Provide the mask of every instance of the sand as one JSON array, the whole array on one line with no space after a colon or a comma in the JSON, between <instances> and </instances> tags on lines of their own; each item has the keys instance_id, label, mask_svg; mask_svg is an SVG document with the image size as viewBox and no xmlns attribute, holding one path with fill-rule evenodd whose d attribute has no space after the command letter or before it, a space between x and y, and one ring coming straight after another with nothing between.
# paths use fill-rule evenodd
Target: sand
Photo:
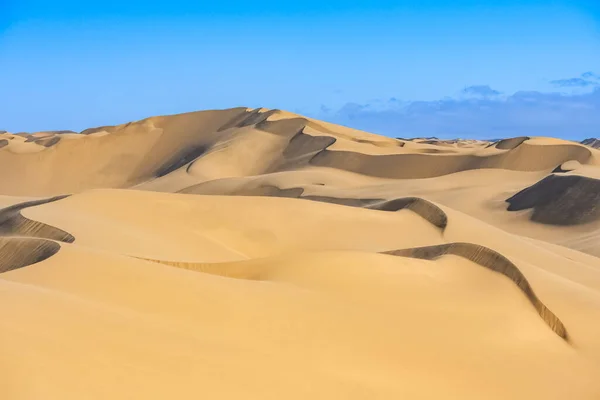
<instances>
[{"instance_id":1,"label":"sand","mask_svg":"<svg viewBox=\"0 0 600 400\"><path fill-rule=\"evenodd\" d=\"M596 208L600 174L598 150L578 143L539 137L510 138L499 142L387 138L277 110L239 108L157 117L118 126L92 128L78 134L66 131L2 135L0 189L0 392L3 399L241 399L600 399L600 236L600 215Z\"/></svg>"}]
</instances>

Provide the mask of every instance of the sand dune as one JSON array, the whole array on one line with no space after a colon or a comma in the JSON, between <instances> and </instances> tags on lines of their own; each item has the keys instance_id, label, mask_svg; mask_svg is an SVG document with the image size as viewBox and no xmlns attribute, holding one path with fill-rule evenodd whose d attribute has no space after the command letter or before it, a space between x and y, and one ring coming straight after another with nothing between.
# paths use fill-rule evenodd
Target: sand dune
<instances>
[{"instance_id":1,"label":"sand dune","mask_svg":"<svg viewBox=\"0 0 600 400\"><path fill-rule=\"evenodd\" d=\"M507 210L514 211L526 209L534 209L530 218L534 221L556 225L572 225L589 223L600 219L600 210L598 206L600 198L600 180L578 175L550 175L534 185L523 190L506 200L510 205Z\"/></svg>"},{"instance_id":2,"label":"sand dune","mask_svg":"<svg viewBox=\"0 0 600 400\"><path fill-rule=\"evenodd\" d=\"M598 150L583 144L542 137L508 138L496 141L387 138L277 110L237 108L160 117L73 132L2 133L0 145L0 235L0 370L2 399L151 399L208 397L218 399L391 399L600 399L600 227L597 205L600 174Z\"/></svg>"},{"instance_id":3,"label":"sand dune","mask_svg":"<svg viewBox=\"0 0 600 400\"><path fill-rule=\"evenodd\" d=\"M600 147L600 141L596 138L589 138L582 141L580 142L583 144L591 147L596 148Z\"/></svg>"}]
</instances>

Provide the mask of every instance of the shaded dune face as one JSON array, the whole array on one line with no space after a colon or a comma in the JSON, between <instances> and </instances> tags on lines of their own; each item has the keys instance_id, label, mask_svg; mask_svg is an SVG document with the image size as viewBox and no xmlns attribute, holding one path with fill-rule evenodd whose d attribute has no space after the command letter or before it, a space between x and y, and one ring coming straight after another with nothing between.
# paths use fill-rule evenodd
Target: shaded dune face
<instances>
[{"instance_id":1,"label":"shaded dune face","mask_svg":"<svg viewBox=\"0 0 600 400\"><path fill-rule=\"evenodd\" d=\"M589 146L593 148L600 148L600 140L599 140L596 138L589 138L582 141L580 142L583 144Z\"/></svg>"},{"instance_id":2,"label":"shaded dune face","mask_svg":"<svg viewBox=\"0 0 600 400\"><path fill-rule=\"evenodd\" d=\"M283 156L287 158L291 158L300 156L313 155L324 150L335 143L336 141L335 137L325 136L317 136L319 137L311 136L300 132L294 136L284 151Z\"/></svg>"},{"instance_id":3,"label":"shaded dune face","mask_svg":"<svg viewBox=\"0 0 600 400\"><path fill-rule=\"evenodd\" d=\"M90 128L86 129L80 132L79 134L84 135L89 135L100 132L104 131L108 131L111 130L112 126L100 126L102 127Z\"/></svg>"},{"instance_id":4,"label":"shaded dune face","mask_svg":"<svg viewBox=\"0 0 600 400\"><path fill-rule=\"evenodd\" d=\"M521 145L501 153L485 156L470 154L451 155L447 154L409 154L387 155L372 155L346 151L330 150L325 149L314 156L310 163L315 166L335 168L382 178L395 179L410 179L435 177L470 170L486 168L499 168L520 171L538 171L553 168L558 164L568 160L576 160L585 164L591 157L590 151L584 147L575 145L545 146L533 146ZM420 168L413 168L416 164Z\"/></svg>"},{"instance_id":5,"label":"shaded dune face","mask_svg":"<svg viewBox=\"0 0 600 400\"><path fill-rule=\"evenodd\" d=\"M19 203L0 210L0 273L7 272L41 262L55 255L60 249L58 242L72 243L75 239L72 235L58 228L25 217L20 213L25 208L37 206L60 200L68 196L59 196L53 198Z\"/></svg>"},{"instance_id":6,"label":"shaded dune face","mask_svg":"<svg viewBox=\"0 0 600 400\"><path fill-rule=\"evenodd\" d=\"M45 138L35 140L35 143L42 146L47 147L51 147L57 144L61 139L60 137L56 136L53 137Z\"/></svg>"},{"instance_id":7,"label":"shaded dune face","mask_svg":"<svg viewBox=\"0 0 600 400\"><path fill-rule=\"evenodd\" d=\"M408 209L416 213L433 225L442 230L444 230L448 223L448 218L445 212L436 205L424 199L415 197L410 197L406 198L401 198L397 199L380 201L367 207L373 209L383 211L398 211L402 209Z\"/></svg>"},{"instance_id":8,"label":"shaded dune face","mask_svg":"<svg viewBox=\"0 0 600 400\"><path fill-rule=\"evenodd\" d=\"M173 156L157 169L155 173L156 177L161 177L166 175L190 163L196 159L202 156L209 149L203 145L199 145L184 149L178 153Z\"/></svg>"},{"instance_id":9,"label":"shaded dune face","mask_svg":"<svg viewBox=\"0 0 600 400\"><path fill-rule=\"evenodd\" d=\"M470 243L450 243L448 244L389 251L384 253L397 256L408 257L431 260L447 255L456 255L467 259L477 264L507 277L517 285L535 308L540 316L544 321L557 335L568 341L568 336L566 328L562 322L541 302L534 292L531 286L521 271L512 262L502 255L495 251L486 247Z\"/></svg>"},{"instance_id":10,"label":"shaded dune face","mask_svg":"<svg viewBox=\"0 0 600 400\"><path fill-rule=\"evenodd\" d=\"M221 126L217 131L223 131L228 129L245 127L262 123L269 118L269 116L276 114L280 110L272 110L263 112L259 109L253 109L255 110L246 111L235 117Z\"/></svg>"},{"instance_id":11,"label":"shaded dune face","mask_svg":"<svg viewBox=\"0 0 600 400\"><path fill-rule=\"evenodd\" d=\"M41 238L70 243L74 242L75 238L69 233L55 227L36 221L24 217L21 213L23 209L62 200L68 196L58 196L53 198L31 201L17 204L0 210L0 235L7 236L16 236Z\"/></svg>"},{"instance_id":12,"label":"shaded dune face","mask_svg":"<svg viewBox=\"0 0 600 400\"><path fill-rule=\"evenodd\" d=\"M497 149L506 150L511 150L519 146L525 142L526 141L530 139L529 137L516 137L514 138L501 140L494 144Z\"/></svg>"},{"instance_id":13,"label":"shaded dune face","mask_svg":"<svg viewBox=\"0 0 600 400\"><path fill-rule=\"evenodd\" d=\"M537 222L555 225L575 225L593 222L600 219L600 180L577 175L550 175L532 186L524 189L505 201L509 203L508 211L516 211L528 209L532 209L531 220Z\"/></svg>"},{"instance_id":14,"label":"shaded dune face","mask_svg":"<svg viewBox=\"0 0 600 400\"><path fill-rule=\"evenodd\" d=\"M18 136L25 138L25 143L34 143L47 148L55 145L62 139L57 135L63 134L56 132L49 132L45 133L41 136L37 134L19 134ZM67 131L63 133L68 133Z\"/></svg>"},{"instance_id":15,"label":"shaded dune face","mask_svg":"<svg viewBox=\"0 0 600 400\"><path fill-rule=\"evenodd\" d=\"M0 273L6 272L26 267L43 261L53 256L61 249L59 242L72 243L76 240L71 234L53 226L24 217L20 212L24 209L50 203L64 199L69 196L59 196L51 198L31 201L16 204L0 210Z\"/></svg>"},{"instance_id":16,"label":"shaded dune face","mask_svg":"<svg viewBox=\"0 0 600 400\"><path fill-rule=\"evenodd\" d=\"M552 173L563 173L570 172L572 169L567 168L565 165L565 163L558 165L553 171L552 169Z\"/></svg>"},{"instance_id":17,"label":"shaded dune face","mask_svg":"<svg viewBox=\"0 0 600 400\"><path fill-rule=\"evenodd\" d=\"M43 261L53 256L61 249L58 243L48 240L36 238L4 237L0 237L0 273L2 273L29 266Z\"/></svg>"},{"instance_id":18,"label":"shaded dune face","mask_svg":"<svg viewBox=\"0 0 600 400\"><path fill-rule=\"evenodd\" d=\"M244 189L236 190L235 192L227 193L231 195L252 196L282 197L285 198L300 198L304 192L304 188L295 188L281 189L276 186L270 185L263 185L255 188Z\"/></svg>"}]
</instances>

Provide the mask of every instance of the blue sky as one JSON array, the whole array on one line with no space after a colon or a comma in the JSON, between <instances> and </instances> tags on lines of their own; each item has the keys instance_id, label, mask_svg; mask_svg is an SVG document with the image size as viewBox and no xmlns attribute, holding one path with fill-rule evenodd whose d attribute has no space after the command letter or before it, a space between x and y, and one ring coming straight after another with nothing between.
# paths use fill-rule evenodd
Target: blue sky
<instances>
[{"instance_id":1,"label":"blue sky","mask_svg":"<svg viewBox=\"0 0 600 400\"><path fill-rule=\"evenodd\" d=\"M153 115L238 106L281 108L385 134L400 136L479 136L550 135L576 138L600 134L600 103L596 73L600 73L600 2L584 0L422 1L313 1L214 2L173 0L166 2L138 1L74 1L0 0L0 128L14 132L50 129L80 130L92 126L120 123Z\"/></svg>"}]
</instances>

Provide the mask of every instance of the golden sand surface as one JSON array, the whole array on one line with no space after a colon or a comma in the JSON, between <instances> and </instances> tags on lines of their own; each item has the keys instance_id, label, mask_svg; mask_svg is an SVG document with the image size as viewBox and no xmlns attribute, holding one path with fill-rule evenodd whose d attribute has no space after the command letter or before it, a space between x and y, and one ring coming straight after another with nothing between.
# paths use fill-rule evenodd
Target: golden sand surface
<instances>
[{"instance_id":1,"label":"golden sand surface","mask_svg":"<svg viewBox=\"0 0 600 400\"><path fill-rule=\"evenodd\" d=\"M523 137L491 142L470 140L392 139L276 110L237 108L150 118L122 125L94 128L81 132L47 132L0 135L0 348L0 395L2 399L418 399L557 399L600 400L600 153L592 147L553 138Z\"/></svg>"}]
</instances>

